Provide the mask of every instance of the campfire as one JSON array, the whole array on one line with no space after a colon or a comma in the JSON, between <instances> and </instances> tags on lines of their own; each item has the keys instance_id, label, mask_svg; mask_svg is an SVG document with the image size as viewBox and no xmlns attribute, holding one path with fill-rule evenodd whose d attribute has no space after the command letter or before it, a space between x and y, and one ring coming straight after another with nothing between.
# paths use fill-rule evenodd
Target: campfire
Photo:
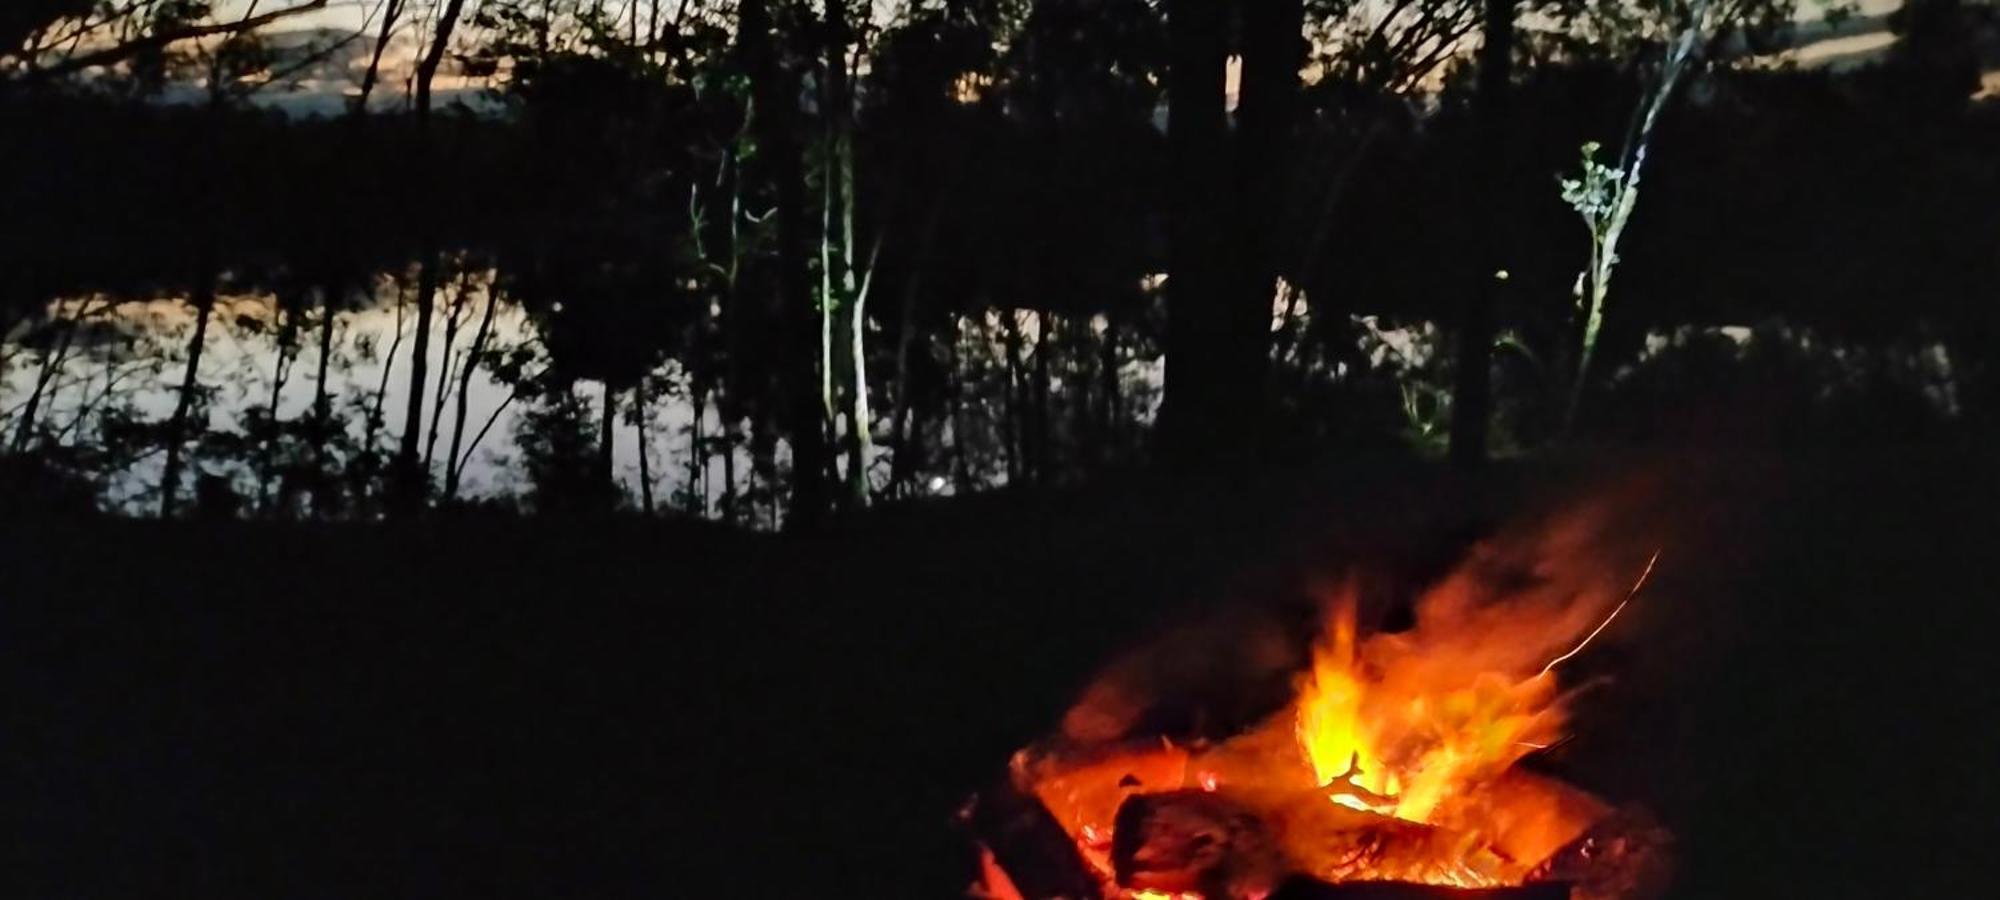
<instances>
[{"instance_id":1,"label":"campfire","mask_svg":"<svg viewBox=\"0 0 2000 900\"><path fill-rule=\"evenodd\" d=\"M1306 662L1292 667L1290 701L1248 727L1222 738L1133 733L1100 721L1140 722L1146 687L1116 668L1072 709L1061 734L1016 753L1002 782L973 798L964 815L980 849L982 873L973 895L994 898L1132 898L1136 900L1260 900L1273 897L1464 897L1650 900L1665 888L1671 839L1645 812L1619 807L1523 763L1564 743L1574 698L1593 684L1567 674L1639 596L1660 557L1657 550L1620 570L1565 561L1585 541L1558 529L1525 555L1485 548L1413 599L1413 623L1396 630L1363 627L1361 593L1350 584L1328 592Z\"/></svg>"}]
</instances>

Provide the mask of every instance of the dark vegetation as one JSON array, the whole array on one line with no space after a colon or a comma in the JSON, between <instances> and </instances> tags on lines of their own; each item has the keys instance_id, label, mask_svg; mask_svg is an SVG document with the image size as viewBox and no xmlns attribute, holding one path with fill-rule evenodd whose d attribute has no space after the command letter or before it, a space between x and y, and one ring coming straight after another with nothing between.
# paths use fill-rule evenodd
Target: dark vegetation
<instances>
[{"instance_id":1,"label":"dark vegetation","mask_svg":"<svg viewBox=\"0 0 2000 900\"><path fill-rule=\"evenodd\" d=\"M1979 895L1985 889L1995 675L1984 619L1999 515L1991 444L2000 403L2000 109L1975 95L1992 50L1992 8L1963 0L1913 0L1887 22L1896 39L1874 64L1831 71L1768 64L1795 35L1789 4L1409 0L1394 12L1329 0L945 0L869 15L860 3L382 0L360 26L300 43L281 30L323 4L38 0L0 5L0 803L12 825L0 869L5 896L949 896L967 881L954 806L1054 718L1109 655L1199 611L1300 595L1308 579L1351 563L1415 587L1526 507L1634 469L1666 479L1674 537L1650 594L1672 604L1587 663L1618 676L1560 767L1581 784L1655 807L1686 843L1679 897ZM1599 335L1578 308L1592 237L1564 189L1589 141L1614 168L1650 149ZM330 58L349 99L317 116L285 115L271 101ZM1674 42L1700 48L1690 75L1663 91ZM1653 97L1664 111L1655 130L1632 125Z\"/></svg>"},{"instance_id":2,"label":"dark vegetation","mask_svg":"<svg viewBox=\"0 0 2000 900\"><path fill-rule=\"evenodd\" d=\"M1420 470L1372 467L1365 478L1275 470L1223 486L1110 485L1057 498L979 500L877 517L836 539L798 540L655 522L554 531L511 522L447 529L329 525L278 531L235 523L196 529L140 521L8 531L4 536L6 767L11 826L5 881L16 896L693 896L701 894L950 897L966 883L966 859L950 814L1017 746L1045 732L1099 663L1195 608L1287 596L1298 575L1351 559L1417 582L1460 544L1571 475L1506 468L1484 513ZM1708 476L1671 482L1682 497L1719 497L1668 550L1640 626L1589 659L1613 675L1559 766L1584 785L1656 808L1684 840L1679 896L1952 894L1979 889L1993 782L1982 775L1996 681L1982 601L1994 584L1980 561L1995 540L1995 486L1984 458L1731 457Z\"/></svg>"},{"instance_id":3,"label":"dark vegetation","mask_svg":"<svg viewBox=\"0 0 2000 900\"><path fill-rule=\"evenodd\" d=\"M194 3L169 20L123 21L129 52L76 72L50 38L75 28L61 3L12 28L0 98L5 436L12 478L70 484L83 510L363 520L470 503L530 512L672 512L761 527L811 524L879 500L1085 480L1108 469L1274 453L1325 459L1358 449L1432 455L1456 436L1460 463L1581 443L1720 438L1755 444L1979 436L1991 427L1997 117L1975 91L1990 24L1984 7L1927 1L1890 20L1899 37L1878 63L1849 71L1774 69L1755 53L1784 44L1790 7L1400 4L1396 15L1336 4L1281 4L1249 14L1197 3L1182 24L1138 2L913 5L879 21L842 5L489 2L378 5L367 29L301 46ZM1587 141L1606 144L1613 169L1648 151L1601 330L1577 309L1590 240L1558 185ZM366 92L325 116L285 116L259 101L341 47ZM1679 46L1697 71L1668 83L1662 54ZM221 29L208 43L148 41L187 28ZM1459 54L1485 32L1510 53ZM1226 95L1226 59L1241 59L1240 92ZM439 74L474 85L438 100ZM1658 99L1658 127L1633 127Z\"/></svg>"}]
</instances>

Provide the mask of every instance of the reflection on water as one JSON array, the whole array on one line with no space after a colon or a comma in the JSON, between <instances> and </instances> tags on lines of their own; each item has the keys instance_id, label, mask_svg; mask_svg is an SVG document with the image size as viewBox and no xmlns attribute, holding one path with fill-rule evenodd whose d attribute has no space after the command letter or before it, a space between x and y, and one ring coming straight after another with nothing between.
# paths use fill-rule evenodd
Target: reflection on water
<instances>
[{"instance_id":1,"label":"reflection on water","mask_svg":"<svg viewBox=\"0 0 2000 900\"><path fill-rule=\"evenodd\" d=\"M317 399L326 396L330 415L325 443L350 455L391 455L408 405L415 311L408 287L385 278L342 308L290 309L272 294L219 295L201 347L196 411L186 432L199 447L186 483L224 481L245 503L298 503L282 472L270 472L261 442L280 444L289 438L274 423L312 424ZM0 392L9 449L115 446L125 425L168 420L176 405L197 317L184 296L129 301L99 296L51 302L41 320L16 324L6 345ZM495 373L499 356L532 351L538 338L525 310L502 295L486 321L487 292L475 284L465 290L443 289L434 316L425 402L421 410L424 453L439 484L457 468L456 497L470 501L509 499L523 493L515 440L526 401L521 387ZM648 475L658 496L690 497L697 506L713 508L720 496L719 465L694 471L669 461L693 432L694 408L687 391L673 388L686 377L672 362L652 373L662 396L647 407ZM104 458L103 503L116 511L145 514L156 501L163 460L159 451L139 451L126 458ZM613 430L613 465L623 492L640 496L639 423L629 409L618 412ZM591 416L601 408L602 388L579 382L573 389ZM719 433L721 427L712 404L705 412L704 432Z\"/></svg>"},{"instance_id":2,"label":"reflection on water","mask_svg":"<svg viewBox=\"0 0 2000 900\"><path fill-rule=\"evenodd\" d=\"M70 296L0 327L0 459L33 460L32 485L80 485L85 503L124 514L159 512L169 447L183 448L176 511L237 516L371 518L384 514L394 458L406 429L416 333L416 277L381 273L361 288L220 291L204 329L191 297ZM558 303L537 311L516 302L490 269L468 269L438 285L415 443L433 502L541 511L610 505L774 527L781 522L792 467L767 374L728 358L740 349L715 338L719 306L661 342L643 379L612 388L587 376L630 336L577 326ZM871 497L969 492L1014 483L1060 483L1142 455L1164 383L1157 302L1150 314L1124 322L1027 310L994 310L951 316L901 341L870 323L871 445L860 462ZM1785 428L1821 428L1844 408L1875 402L1915 430L1959 415L1958 375L1944 341L1920 338L1858 346L1778 322L1752 328L1679 326L1649 331L1606 376L1603 429L1653 439L1691 405L1741 401L1748 392ZM1443 450L1450 407L1449 335L1432 323L1350 315L1319 322L1301 293L1274 307L1274 378L1287 426L1312 435L1397 434L1417 453ZM1522 447L1537 441L1535 399L1561 383L1555 365L1526 351L1500 353L1495 365L1511 399L1496 408L1498 434ZM853 489L850 418L839 403L825 429L840 451L828 464L828 479ZM564 376L548 338L564 332L571 374ZM178 442L172 424L190 382ZM1854 421L1882 422L1879 410L1861 409Z\"/></svg>"},{"instance_id":3,"label":"reflection on water","mask_svg":"<svg viewBox=\"0 0 2000 900\"><path fill-rule=\"evenodd\" d=\"M83 296L59 300L7 328L0 373L5 448L92 482L98 506L136 516L158 511L175 411L192 376L182 442L187 461L175 502L235 515L371 517L379 514L407 416L416 331L415 277L385 275L329 304L326 290L219 292L203 329L192 298ZM655 365L643 380L644 399L628 384L611 391L612 423L604 428L605 384L586 378L560 379L544 338L560 304L537 315L510 298L487 270L462 273L440 288L432 318L425 393L418 410L419 449L437 501L539 508L600 470L607 437L618 502L768 527L779 523L790 453L774 427L760 427L754 402L734 401L723 373L695 371L685 350ZM884 359L873 391L875 441L863 464L872 493L938 494L999 486L1084 462L1055 444L1088 438L1107 448L1130 442L1156 412L1161 365L1137 352L1124 354L1104 317L1080 323L1032 311L989 311L949 323L956 335L906 348L877 337ZM845 484L851 459L843 449L829 475ZM838 443L849 428L837 412L828 430ZM911 448L906 466L893 459L898 445Z\"/></svg>"}]
</instances>

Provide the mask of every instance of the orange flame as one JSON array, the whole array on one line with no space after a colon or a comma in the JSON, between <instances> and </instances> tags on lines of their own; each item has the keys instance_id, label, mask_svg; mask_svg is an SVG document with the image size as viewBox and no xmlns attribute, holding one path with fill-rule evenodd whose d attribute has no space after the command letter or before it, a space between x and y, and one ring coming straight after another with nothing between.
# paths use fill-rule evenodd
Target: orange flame
<instances>
[{"instance_id":1,"label":"orange flame","mask_svg":"<svg viewBox=\"0 0 2000 900\"><path fill-rule=\"evenodd\" d=\"M1419 600L1417 626L1409 632L1358 640L1352 591L1331 605L1326 631L1300 684L1293 709L1295 737L1315 780L1335 803L1453 831L1472 849L1484 846L1498 850L1515 863L1472 867L1480 875L1465 883L1503 883L1577 835L1588 823L1554 810L1556 797L1511 796L1509 809L1496 808L1491 787L1523 757L1561 742L1567 712L1553 670L1587 648L1633 600L1659 560L1656 550L1635 582L1607 616L1584 618L1599 606L1587 591L1534 593L1495 603L1467 573L1459 573ZM1569 648L1549 660L1553 646Z\"/></svg>"},{"instance_id":2,"label":"orange flame","mask_svg":"<svg viewBox=\"0 0 2000 900\"><path fill-rule=\"evenodd\" d=\"M1370 642L1374 666L1367 666L1357 657L1353 603L1345 600L1333 612L1328 641L1315 651L1312 668L1302 680L1296 707L1297 739L1318 784L1327 786L1334 803L1432 825L1441 807L1464 791L1498 775L1538 745L1556 739L1562 719L1551 680L1532 676L1514 681L1502 673L1481 672L1462 682L1430 681L1410 642L1380 639Z\"/></svg>"},{"instance_id":3,"label":"orange flame","mask_svg":"<svg viewBox=\"0 0 2000 900\"><path fill-rule=\"evenodd\" d=\"M1218 744L1190 747L1129 745L1113 754L1070 759L1045 758L1026 775L1045 804L1076 840L1086 860L1109 881L1111 823L1120 802L1134 793L1179 790L1234 792L1247 803L1257 796L1302 798L1314 810L1321 799L1344 808L1315 818L1275 800L1276 829L1355 828L1402 819L1391 832L1421 843L1393 868L1370 870L1337 859L1307 834L1280 835L1291 864L1328 880L1395 878L1466 887L1518 884L1538 864L1580 835L1608 809L1581 791L1515 768L1523 757L1562 743L1568 713L1556 669L1589 648L1630 605L1659 562L1657 550L1617 604L1592 572L1534 566L1524 577L1497 577L1477 559L1429 589L1415 602L1415 626L1399 633L1364 634L1358 624L1356 591L1344 590L1328 604L1324 627L1290 704L1265 724ZM1578 526L1545 535L1536 560L1576 550L1590 528ZM1118 893L1148 900L1176 896L1156 890Z\"/></svg>"}]
</instances>

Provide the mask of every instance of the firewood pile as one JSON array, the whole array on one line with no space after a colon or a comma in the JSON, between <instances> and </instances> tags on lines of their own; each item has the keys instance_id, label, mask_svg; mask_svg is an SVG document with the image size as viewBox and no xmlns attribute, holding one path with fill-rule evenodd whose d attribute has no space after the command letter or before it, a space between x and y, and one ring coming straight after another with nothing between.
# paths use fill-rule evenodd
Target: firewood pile
<instances>
[{"instance_id":1,"label":"firewood pile","mask_svg":"<svg viewBox=\"0 0 2000 900\"><path fill-rule=\"evenodd\" d=\"M1672 870L1672 838L1655 820L1545 774L1552 750L1568 745L1572 698L1594 682L1570 675L1572 664L1620 621L1661 559L1593 549L1593 540L1620 532L1592 513L1563 517L1474 548L1460 564L1408 598L1409 619L1390 629L1381 614L1361 615L1364 597L1351 583L1321 597L1319 633L1296 655L1270 629L1182 628L1110 665L1063 717L1060 732L1017 753L1003 778L968 804L964 820L982 851L978 893L1003 900L1268 900L1274 898L1570 898L1574 900L1657 900ZM1208 719L1154 715L1183 707L1248 711L1202 728L1149 724ZM1287 680L1292 691L1282 702L1264 687ZM1260 703L1216 703L1217 698L1266 698Z\"/></svg>"},{"instance_id":2,"label":"firewood pile","mask_svg":"<svg viewBox=\"0 0 2000 900\"><path fill-rule=\"evenodd\" d=\"M1461 864L1457 837L1447 830L1331 803L1321 791L1269 792L1190 788L1131 793L1119 804L1109 843L1110 877L1094 871L1078 844L1035 795L1008 778L972 798L961 820L981 849L985 870L974 894L1009 900L1192 897L1215 900L1658 900L1671 870L1672 837L1645 813L1616 811L1533 867L1515 884L1498 884Z\"/></svg>"}]
</instances>

